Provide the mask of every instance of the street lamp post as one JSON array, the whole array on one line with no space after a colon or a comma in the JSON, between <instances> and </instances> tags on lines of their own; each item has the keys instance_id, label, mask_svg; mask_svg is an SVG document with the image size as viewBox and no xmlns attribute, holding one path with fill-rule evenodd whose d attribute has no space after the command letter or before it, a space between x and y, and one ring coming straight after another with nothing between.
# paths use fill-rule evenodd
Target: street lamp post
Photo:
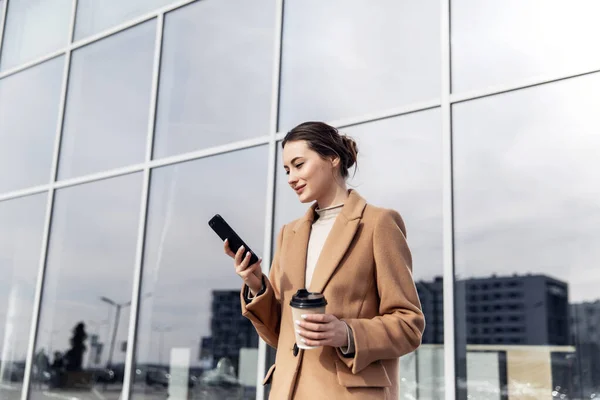
<instances>
[{"instance_id":1,"label":"street lamp post","mask_svg":"<svg viewBox=\"0 0 600 400\"><path fill-rule=\"evenodd\" d=\"M116 308L115 316L115 320L113 326L113 331L107 363L107 369L109 369L112 363L112 359L116 337L118 329L118 325L120 320L120 314L122 309L131 305L131 301L123 303L117 303L111 299L104 296L101 296L100 300ZM144 294L143 298L146 298L152 296L152 292Z\"/></svg>"},{"instance_id":2,"label":"street lamp post","mask_svg":"<svg viewBox=\"0 0 600 400\"><path fill-rule=\"evenodd\" d=\"M116 337L118 329L118 326L120 318L121 308L127 307L131 305L131 301L124 303L117 303L112 300L108 298L103 296L104 297L100 297L101 300L114 307L115 307L115 318L113 326L113 330L107 362L107 370L111 367L112 363L112 359Z\"/></svg>"}]
</instances>

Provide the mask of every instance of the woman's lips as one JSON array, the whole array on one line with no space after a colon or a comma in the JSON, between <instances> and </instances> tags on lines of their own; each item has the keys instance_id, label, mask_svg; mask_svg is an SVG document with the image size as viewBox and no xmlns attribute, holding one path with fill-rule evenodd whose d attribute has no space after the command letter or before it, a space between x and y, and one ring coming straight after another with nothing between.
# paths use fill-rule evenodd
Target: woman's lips
<instances>
[{"instance_id":1,"label":"woman's lips","mask_svg":"<svg viewBox=\"0 0 600 400\"><path fill-rule=\"evenodd\" d=\"M297 194L301 194L303 191L306 185L302 185L304 186L301 186L295 189L295 190Z\"/></svg>"}]
</instances>

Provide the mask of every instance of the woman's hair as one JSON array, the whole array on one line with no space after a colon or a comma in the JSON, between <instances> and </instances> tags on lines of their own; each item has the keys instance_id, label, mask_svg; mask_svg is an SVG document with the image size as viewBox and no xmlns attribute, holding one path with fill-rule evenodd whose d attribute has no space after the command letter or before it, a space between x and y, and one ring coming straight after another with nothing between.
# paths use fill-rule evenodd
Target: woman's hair
<instances>
[{"instance_id":1,"label":"woman's hair","mask_svg":"<svg viewBox=\"0 0 600 400\"><path fill-rule=\"evenodd\" d=\"M340 161L340 171L343 178L347 178L349 169L357 163L358 148L356 143L351 137L344 135L340 135L337 129L323 122L304 122L288 132L282 142L282 148L284 148L287 142L305 140L309 149L313 150L323 158L334 156L339 157Z\"/></svg>"}]
</instances>

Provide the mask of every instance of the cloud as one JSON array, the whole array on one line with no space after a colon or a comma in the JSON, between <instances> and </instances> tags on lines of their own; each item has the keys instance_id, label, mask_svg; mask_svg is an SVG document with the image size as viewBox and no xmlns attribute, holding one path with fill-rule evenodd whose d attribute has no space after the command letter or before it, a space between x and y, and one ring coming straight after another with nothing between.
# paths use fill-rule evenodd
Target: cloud
<instances>
[{"instance_id":1,"label":"cloud","mask_svg":"<svg viewBox=\"0 0 600 400\"><path fill-rule=\"evenodd\" d=\"M461 277L511 274L516 273L543 273L567 282L570 286L571 301L597 300L597 291L588 282L599 282L600 274L593 266L600 257L600 252L594 244L600 239L597 227L600 223L600 195L595 185L598 166L597 155L600 151L600 139L597 134L600 120L596 110L600 100L600 76L594 75L460 104L454 107L453 124L454 129L456 254L457 270Z\"/></svg>"}]
</instances>

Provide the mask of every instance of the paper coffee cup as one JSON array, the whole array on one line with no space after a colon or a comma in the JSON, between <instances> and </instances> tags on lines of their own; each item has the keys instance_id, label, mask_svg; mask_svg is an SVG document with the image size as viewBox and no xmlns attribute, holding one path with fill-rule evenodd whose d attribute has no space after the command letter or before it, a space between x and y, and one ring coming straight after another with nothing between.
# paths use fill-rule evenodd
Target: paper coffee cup
<instances>
[{"instance_id":1,"label":"paper coffee cup","mask_svg":"<svg viewBox=\"0 0 600 400\"><path fill-rule=\"evenodd\" d=\"M315 314L324 314L327 303L324 296L320 293L309 292L305 289L299 289L292 297L290 304L292 308L293 325L294 325L296 343L298 348L303 349L314 349L321 346L309 346L301 341L301 336L296 331L296 326L295 321L302 321L302 315Z\"/></svg>"}]
</instances>

